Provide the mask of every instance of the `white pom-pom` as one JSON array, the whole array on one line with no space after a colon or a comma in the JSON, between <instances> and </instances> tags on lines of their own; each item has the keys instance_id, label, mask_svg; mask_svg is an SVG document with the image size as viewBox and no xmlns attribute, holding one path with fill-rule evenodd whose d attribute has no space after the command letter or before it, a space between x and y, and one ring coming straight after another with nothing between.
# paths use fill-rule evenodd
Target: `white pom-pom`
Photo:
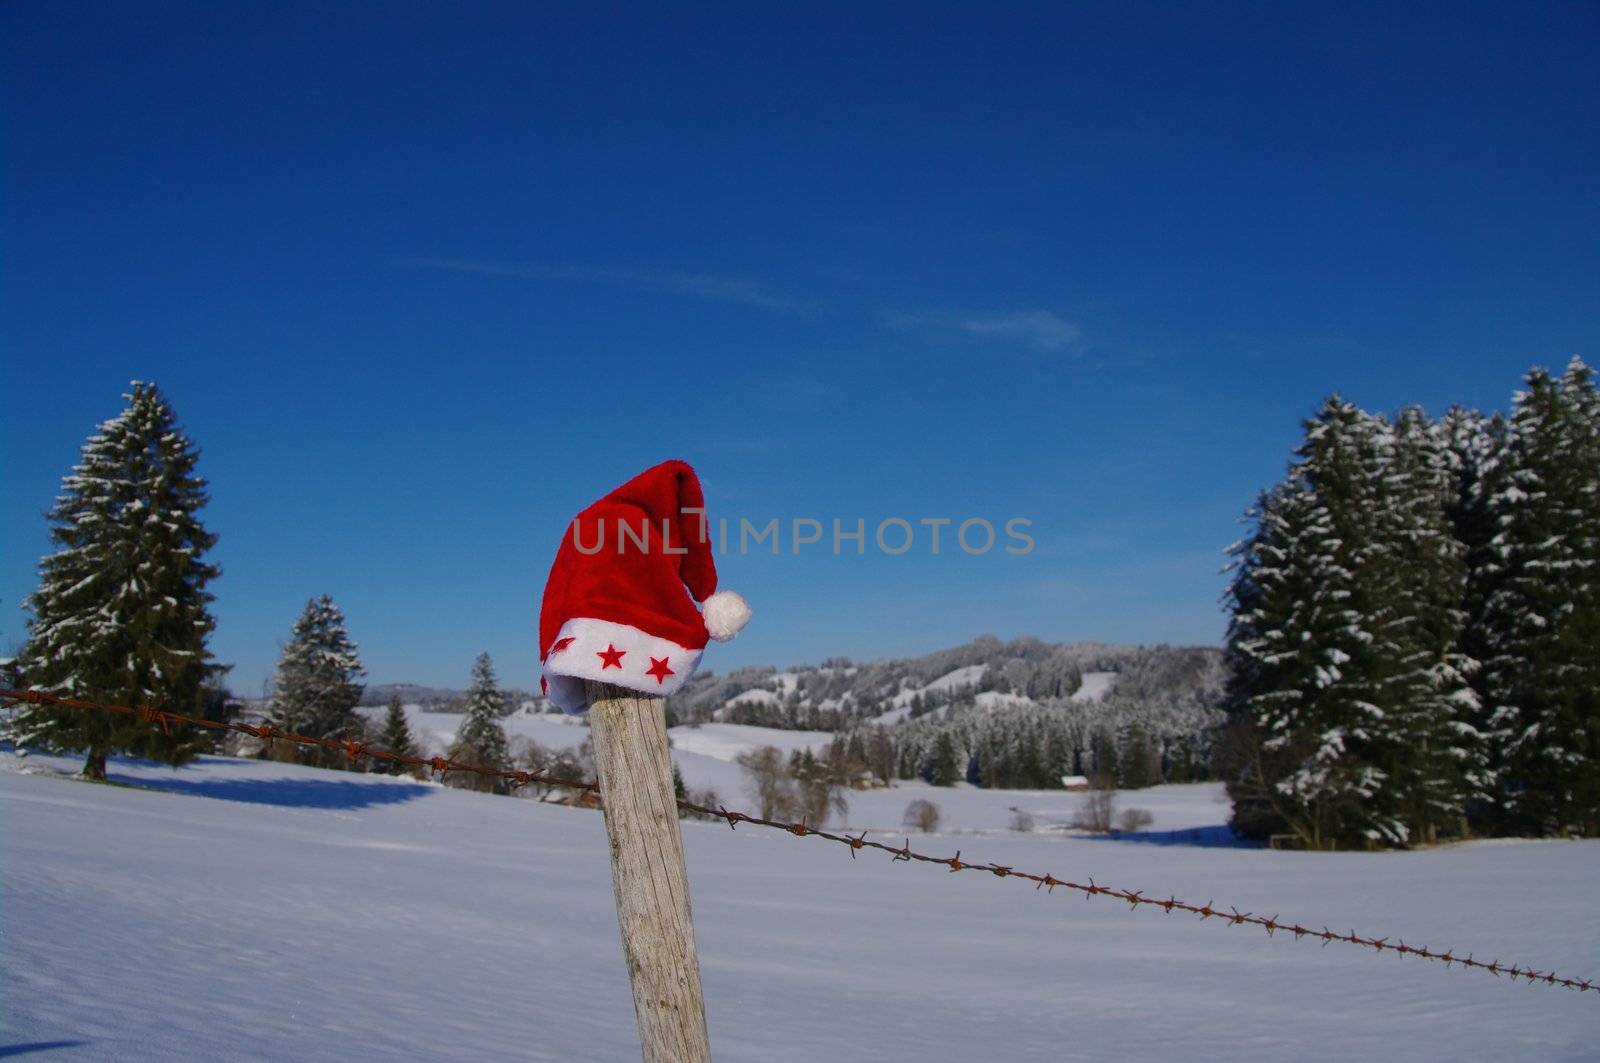
<instances>
[{"instance_id":1,"label":"white pom-pom","mask_svg":"<svg viewBox=\"0 0 1600 1063\"><path fill-rule=\"evenodd\" d=\"M751 615L751 609L743 597L733 591L719 591L708 597L703 604L703 619L710 637L718 641L728 641L735 637L748 621Z\"/></svg>"}]
</instances>

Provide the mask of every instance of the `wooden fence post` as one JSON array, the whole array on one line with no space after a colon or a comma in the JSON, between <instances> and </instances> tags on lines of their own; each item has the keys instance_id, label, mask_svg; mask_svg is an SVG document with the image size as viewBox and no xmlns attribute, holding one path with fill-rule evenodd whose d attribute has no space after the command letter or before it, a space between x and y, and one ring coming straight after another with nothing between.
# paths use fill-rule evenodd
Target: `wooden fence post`
<instances>
[{"instance_id":1,"label":"wooden fence post","mask_svg":"<svg viewBox=\"0 0 1600 1063\"><path fill-rule=\"evenodd\" d=\"M664 700L592 680L586 682L591 732L610 851L615 900L645 1063L708 1063L710 1056L698 960L694 940L688 887L664 715Z\"/></svg>"}]
</instances>

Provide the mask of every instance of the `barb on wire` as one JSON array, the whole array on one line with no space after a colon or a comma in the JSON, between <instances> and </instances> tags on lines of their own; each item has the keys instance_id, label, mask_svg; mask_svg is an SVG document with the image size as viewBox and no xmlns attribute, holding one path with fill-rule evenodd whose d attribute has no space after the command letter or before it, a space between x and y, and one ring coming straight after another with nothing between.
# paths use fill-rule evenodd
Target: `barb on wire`
<instances>
[{"instance_id":1,"label":"barb on wire","mask_svg":"<svg viewBox=\"0 0 1600 1063\"><path fill-rule=\"evenodd\" d=\"M981 864L962 860L960 850L952 857L936 857L911 850L908 838L898 847L857 835L834 833L805 824L761 817L719 806L714 808L680 799L678 808L711 819L725 820L732 829L742 822L778 830L800 837L815 837L847 846L853 860L862 849L882 850L895 862L917 862L944 866L949 872L974 871L1032 882L1052 893L1057 886L1083 894L1087 900L1100 895L1124 901L1135 909L1144 906L1196 915L1203 921L1216 916L1227 926L1248 925L1259 927L1271 938L1279 929L1291 932L1296 940L1309 937L1325 945L1335 942L1432 961L1482 970L1492 975L1583 992L1600 992L1600 985L1592 979L1576 979L1522 965L1480 961L1470 953L1464 956L1379 938L1286 922L1278 915L1263 917L1231 907L1220 909L1211 901L1199 906L1170 896L1164 900L1144 896L1144 892L1103 886L1090 877L1087 884L991 863ZM467 772L504 782L513 789L534 783L600 795L598 784L522 770L498 770L453 762L444 757L425 758L369 748L360 742L312 737L284 732L271 726L200 719L147 704L133 707L70 698L35 689L0 689L0 698L27 703L136 716L169 732L173 725L244 734L269 742L277 740L342 753L354 764L369 758L426 770L443 779L449 772Z\"/></svg>"}]
</instances>

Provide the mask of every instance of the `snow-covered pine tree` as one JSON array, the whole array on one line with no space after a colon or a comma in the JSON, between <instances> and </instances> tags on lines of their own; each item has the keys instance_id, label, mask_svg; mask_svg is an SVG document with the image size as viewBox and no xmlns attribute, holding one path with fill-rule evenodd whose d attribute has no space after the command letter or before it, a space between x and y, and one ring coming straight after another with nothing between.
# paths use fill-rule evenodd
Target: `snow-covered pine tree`
<instances>
[{"instance_id":1,"label":"snow-covered pine tree","mask_svg":"<svg viewBox=\"0 0 1600 1063\"><path fill-rule=\"evenodd\" d=\"M1560 380L1543 370L1530 371L1516 401L1505 448L1503 485L1489 501L1496 524L1497 578L1483 610L1481 637L1485 644L1482 680L1490 733L1505 752L1494 783L1494 815L1500 829L1518 833L1577 833L1600 836L1600 588L1600 405L1591 368L1575 358Z\"/></svg>"},{"instance_id":2,"label":"snow-covered pine tree","mask_svg":"<svg viewBox=\"0 0 1600 1063\"><path fill-rule=\"evenodd\" d=\"M1336 817L1306 779L1295 785L1295 773L1322 756L1337 755L1343 747L1319 748L1313 707L1319 671L1344 656L1339 650L1312 642L1320 627L1331 631L1344 626L1340 614L1349 590L1324 578L1334 567L1330 553L1318 547L1329 531L1308 488L1293 476L1263 494L1244 517L1252 532L1229 549L1232 577L1225 599L1231 613L1226 644L1229 678L1225 701L1229 721L1218 764L1233 806L1231 825L1240 835L1261 840L1275 833L1294 833L1309 847L1320 848Z\"/></svg>"},{"instance_id":3,"label":"snow-covered pine tree","mask_svg":"<svg viewBox=\"0 0 1600 1063\"><path fill-rule=\"evenodd\" d=\"M1491 656L1485 620L1487 606L1502 581L1505 570L1499 536L1496 498L1508 487L1508 423L1500 412L1489 416L1455 406L1441 419L1440 430L1452 486L1446 509L1456 538L1461 545L1466 572L1462 605L1464 627L1460 644L1463 657L1479 664L1469 675L1478 707L1470 720L1477 731L1477 741L1468 749L1473 756L1467 772L1470 796L1466 806L1469 821L1480 833L1498 830L1498 804L1490 800L1503 769L1505 736L1490 724L1491 702L1487 689L1488 673L1481 664Z\"/></svg>"},{"instance_id":4,"label":"snow-covered pine tree","mask_svg":"<svg viewBox=\"0 0 1600 1063\"><path fill-rule=\"evenodd\" d=\"M491 771L506 770L509 764L508 741L500 721L505 712L505 700L499 689L489 653L481 653L475 661L472 670L472 683L467 695L464 718L449 752L451 761ZM459 773L450 776L448 781L457 786L488 792L506 793L505 783L471 773Z\"/></svg>"},{"instance_id":5,"label":"snow-covered pine tree","mask_svg":"<svg viewBox=\"0 0 1600 1063\"><path fill-rule=\"evenodd\" d=\"M1114 787L1118 771L1118 750L1114 733L1110 727L1101 726L1091 735L1089 740L1091 769L1088 774L1095 785L1107 788Z\"/></svg>"},{"instance_id":6,"label":"snow-covered pine tree","mask_svg":"<svg viewBox=\"0 0 1600 1063\"><path fill-rule=\"evenodd\" d=\"M935 739L932 749L928 770L928 781L934 786L951 786L964 778L964 759L951 733L947 730L941 730Z\"/></svg>"},{"instance_id":7,"label":"snow-covered pine tree","mask_svg":"<svg viewBox=\"0 0 1600 1063\"><path fill-rule=\"evenodd\" d=\"M1233 671L1230 785L1235 799L1235 826L1256 836L1287 828L1309 847L1429 843L1445 833L1459 832L1479 749L1472 719L1475 701L1467 679L1473 662L1461 653L1466 567L1447 512L1452 486L1449 457L1441 435L1418 408L1403 410L1392 424L1333 396L1308 425L1288 482L1264 497L1255 512L1256 533L1237 548L1229 654Z\"/></svg>"},{"instance_id":8,"label":"snow-covered pine tree","mask_svg":"<svg viewBox=\"0 0 1600 1063\"><path fill-rule=\"evenodd\" d=\"M1502 489L1507 423L1500 413L1489 416L1454 405L1441 419L1437 428L1448 478L1446 510L1455 536L1461 543L1467 567L1467 588L1464 600L1470 626L1481 617L1485 578L1494 568L1492 542L1498 530L1489 500Z\"/></svg>"},{"instance_id":9,"label":"snow-covered pine tree","mask_svg":"<svg viewBox=\"0 0 1600 1063\"><path fill-rule=\"evenodd\" d=\"M124 411L88 438L49 515L55 552L42 560L39 589L26 600L31 613L30 638L18 658L24 681L34 687L82 698L128 705L151 704L192 715L205 715L208 688L226 670L214 663L206 642L214 627L207 586L221 571L201 559L216 541L197 516L207 500L206 482L195 473L199 452L179 428L174 413L154 384L134 381ZM138 718L31 705L13 720L11 731L19 742L87 753L83 775L103 780L107 755L123 751L177 765L209 745L210 736L187 728L156 728Z\"/></svg>"},{"instance_id":10,"label":"snow-covered pine tree","mask_svg":"<svg viewBox=\"0 0 1600 1063\"><path fill-rule=\"evenodd\" d=\"M1002 733L997 729L991 728L978 743L974 756L978 766L978 785L987 788L1008 788L1014 785L1011 767L1006 755L1006 745Z\"/></svg>"},{"instance_id":11,"label":"snow-covered pine tree","mask_svg":"<svg viewBox=\"0 0 1600 1063\"><path fill-rule=\"evenodd\" d=\"M388 702L383 733L383 749L401 756L417 756L417 751L399 693L392 693ZM404 774L408 769L396 763L384 761L380 763L389 774Z\"/></svg>"},{"instance_id":12,"label":"snow-covered pine tree","mask_svg":"<svg viewBox=\"0 0 1600 1063\"><path fill-rule=\"evenodd\" d=\"M1287 480L1264 495L1247 515L1253 533L1230 549L1234 574L1227 597L1232 613L1227 643L1230 677L1227 699L1230 723L1224 758L1237 831L1255 837L1287 830L1312 849L1365 844L1400 833L1397 818L1374 801L1386 781L1385 772L1373 763L1372 746L1380 739L1384 710L1375 703L1378 676L1368 615L1374 604L1374 583L1360 574L1378 558L1377 518L1383 467L1391 442L1386 424L1332 395L1309 423Z\"/></svg>"},{"instance_id":13,"label":"snow-covered pine tree","mask_svg":"<svg viewBox=\"0 0 1600 1063\"><path fill-rule=\"evenodd\" d=\"M293 627L291 639L282 652L275 678L269 723L282 730L317 738L343 741L361 736L365 723L355 711L362 692L364 671L360 663L357 646L348 635L343 614L328 594L309 601ZM343 755L318 748L276 743L276 754L327 767L351 766Z\"/></svg>"},{"instance_id":14,"label":"snow-covered pine tree","mask_svg":"<svg viewBox=\"0 0 1600 1063\"><path fill-rule=\"evenodd\" d=\"M1159 759L1144 727L1139 724L1132 724L1127 730L1122 743L1122 753L1119 759L1121 768L1118 784L1121 789L1138 789L1156 785L1161 782Z\"/></svg>"},{"instance_id":15,"label":"snow-covered pine tree","mask_svg":"<svg viewBox=\"0 0 1600 1063\"><path fill-rule=\"evenodd\" d=\"M1446 508L1453 499L1453 483L1444 435L1418 407L1403 408L1385 437L1387 453L1377 471L1375 539L1368 562L1357 573L1373 639L1370 660L1375 670L1373 700L1383 714L1369 729L1373 735L1371 758L1387 778L1374 800L1395 826L1381 839L1390 844L1433 843L1442 835L1464 833L1463 811L1468 797L1477 793L1480 737L1472 722L1479 702L1467 679L1476 663L1461 652L1466 574L1463 545L1456 537Z\"/></svg>"}]
</instances>

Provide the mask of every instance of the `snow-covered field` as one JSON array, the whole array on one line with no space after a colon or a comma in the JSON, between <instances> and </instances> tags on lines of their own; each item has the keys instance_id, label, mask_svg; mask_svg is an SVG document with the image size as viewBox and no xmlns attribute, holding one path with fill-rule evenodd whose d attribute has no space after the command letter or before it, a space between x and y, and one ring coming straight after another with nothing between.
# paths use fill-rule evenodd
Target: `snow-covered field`
<instances>
[{"instance_id":1,"label":"snow-covered field","mask_svg":"<svg viewBox=\"0 0 1600 1063\"><path fill-rule=\"evenodd\" d=\"M672 728L673 754L687 785L697 790L713 789L729 808L743 800L745 775L734 761L739 753L764 745L776 746L785 754L806 748L821 752L834 739L831 732L799 731L707 722L701 725ZM587 723L580 717L550 713L516 713L501 720L515 751L516 739L527 739L549 750L576 749L588 736ZM410 732L425 756L447 752L463 716L459 714L428 712L415 705L405 706ZM381 723L383 708L368 708L363 711Z\"/></svg>"},{"instance_id":2,"label":"snow-covered field","mask_svg":"<svg viewBox=\"0 0 1600 1063\"><path fill-rule=\"evenodd\" d=\"M581 718L557 713L519 713L503 718L502 724L508 736L527 738L547 748L555 750L577 747L588 735L587 725ZM452 742L456 729L465 717L459 713L428 712L415 705L406 705L405 709L407 720L413 739L426 755L444 754ZM360 710L381 728L386 710L381 707L367 707Z\"/></svg>"},{"instance_id":3,"label":"snow-covered field","mask_svg":"<svg viewBox=\"0 0 1600 1063\"><path fill-rule=\"evenodd\" d=\"M393 779L209 757L181 770L115 761L113 780L151 789L92 785L53 774L77 769L75 760L0 754L0 1055L95 1060L637 1059L632 1006L614 921L602 820L598 814ZM1600 999L1422 963L1183 918L980 875L954 875L760 829L691 822L684 825L713 1048L720 1060L907 1059L1593 1059L1600 1040ZM944 808L946 833L912 840L928 850L1223 904L1536 965L1581 977L1600 976L1600 923L1592 915L1600 842L1476 844L1408 854L1298 854L1215 845L1226 811L1214 786L1184 786L1127 794L1123 803L1152 810L1156 822L1143 840L1095 840L1044 829L1071 814L1073 795L908 787L851 795L850 824L895 831L908 800L928 795ZM724 724L674 736L689 785L730 784L741 736ZM530 722L545 744L582 737L583 728L546 718ZM1024 835L1004 830L1012 805L1034 812L1041 829Z\"/></svg>"}]
</instances>

